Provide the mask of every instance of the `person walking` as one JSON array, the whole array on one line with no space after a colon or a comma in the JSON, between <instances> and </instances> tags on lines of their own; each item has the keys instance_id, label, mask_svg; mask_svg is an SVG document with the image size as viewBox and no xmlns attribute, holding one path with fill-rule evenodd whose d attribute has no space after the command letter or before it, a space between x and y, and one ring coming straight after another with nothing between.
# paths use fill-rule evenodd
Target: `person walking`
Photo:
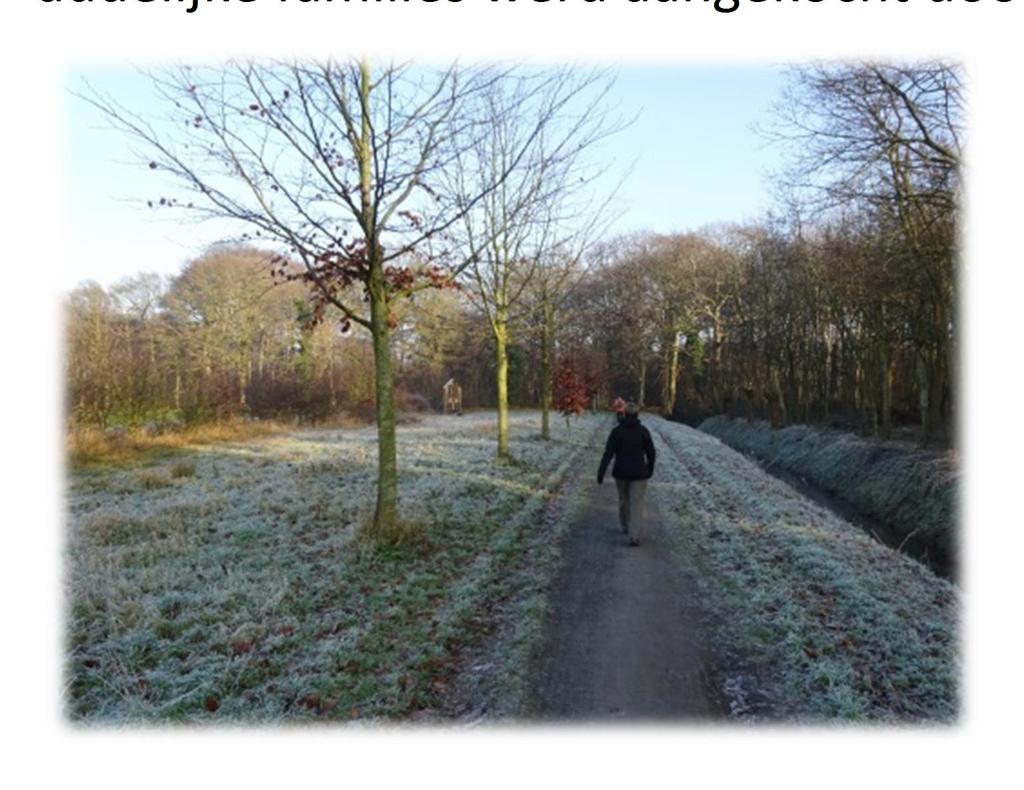
<instances>
[{"instance_id":1,"label":"person walking","mask_svg":"<svg viewBox=\"0 0 1024 790\"><path fill-rule=\"evenodd\" d=\"M614 459L612 475L615 480L618 494L620 526L629 539L629 546L639 545L643 530L643 508L647 482L653 474L656 455L655 449L649 430L639 422L639 407L632 401L625 405L624 416L620 424L613 428L608 438L598 471L597 482L601 485L609 464Z\"/></svg>"}]
</instances>

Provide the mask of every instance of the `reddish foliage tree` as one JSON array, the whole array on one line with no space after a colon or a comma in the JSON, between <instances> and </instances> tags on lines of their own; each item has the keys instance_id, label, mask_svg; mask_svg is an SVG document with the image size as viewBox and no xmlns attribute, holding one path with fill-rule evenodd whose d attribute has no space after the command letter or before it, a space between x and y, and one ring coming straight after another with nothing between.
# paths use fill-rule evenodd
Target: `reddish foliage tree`
<instances>
[{"instance_id":1,"label":"reddish foliage tree","mask_svg":"<svg viewBox=\"0 0 1024 790\"><path fill-rule=\"evenodd\" d=\"M580 376L568 362L564 361L557 367L554 384L556 409L566 418L568 427L570 415L578 415L586 409L588 401L588 394L586 385Z\"/></svg>"}]
</instances>

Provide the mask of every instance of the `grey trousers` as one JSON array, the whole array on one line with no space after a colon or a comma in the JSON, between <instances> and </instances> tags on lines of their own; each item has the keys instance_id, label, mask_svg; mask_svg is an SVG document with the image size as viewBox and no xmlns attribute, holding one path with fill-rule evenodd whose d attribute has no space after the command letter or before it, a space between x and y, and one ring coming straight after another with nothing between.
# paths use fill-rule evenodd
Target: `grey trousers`
<instances>
[{"instance_id":1,"label":"grey trousers","mask_svg":"<svg viewBox=\"0 0 1024 790\"><path fill-rule=\"evenodd\" d=\"M643 511L647 480L623 480L615 479L618 494L619 506L619 520L623 531L631 538L641 539L643 531Z\"/></svg>"}]
</instances>

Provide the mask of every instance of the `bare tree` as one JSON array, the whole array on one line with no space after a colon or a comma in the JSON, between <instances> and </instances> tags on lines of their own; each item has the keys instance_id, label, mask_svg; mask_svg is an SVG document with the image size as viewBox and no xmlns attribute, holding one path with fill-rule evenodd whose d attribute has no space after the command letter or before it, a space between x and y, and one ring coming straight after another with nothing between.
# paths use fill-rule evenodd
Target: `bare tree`
<instances>
[{"instance_id":1,"label":"bare tree","mask_svg":"<svg viewBox=\"0 0 1024 790\"><path fill-rule=\"evenodd\" d=\"M643 259L648 270L652 291L659 313L659 343L662 359L662 411L667 417L675 412L676 407L681 354L686 346L697 336L698 328L697 280L698 272L706 270L715 254L715 247L705 238L695 233L658 237Z\"/></svg>"},{"instance_id":2,"label":"bare tree","mask_svg":"<svg viewBox=\"0 0 1024 790\"><path fill-rule=\"evenodd\" d=\"M794 69L790 89L777 107L778 122L769 133L790 145L791 163L781 180L791 194L816 210L848 212L853 206L872 215L881 229L898 240L899 254L883 253L887 265L881 276L913 284L922 298L912 325L921 374L920 401L926 435L940 423L948 428L950 383L954 347L953 314L957 207L959 202L964 110L960 69L946 62L928 62L903 65L859 64L822 64ZM892 394L892 336L899 333L898 309L882 305L875 318L882 323L877 358L883 432L889 431Z\"/></svg>"},{"instance_id":3,"label":"bare tree","mask_svg":"<svg viewBox=\"0 0 1024 790\"><path fill-rule=\"evenodd\" d=\"M701 341L708 347L706 358L709 363L710 395L714 409L718 414L724 410L725 384L723 379L724 357L730 333L730 317L740 297L741 280L740 271L742 260L736 251L737 241L731 238L737 232L729 227L707 228L702 233L708 243L697 248L694 253L685 258L683 278L689 280L690 294L689 300Z\"/></svg>"},{"instance_id":4,"label":"bare tree","mask_svg":"<svg viewBox=\"0 0 1024 790\"><path fill-rule=\"evenodd\" d=\"M68 410L74 419L102 423L109 412L114 399L112 390L114 379L112 348L114 344L112 318L115 313L115 306L110 296L98 283L90 281L82 284L69 294L67 301L66 349Z\"/></svg>"},{"instance_id":5,"label":"bare tree","mask_svg":"<svg viewBox=\"0 0 1024 790\"><path fill-rule=\"evenodd\" d=\"M557 327L567 301L571 296L575 286L579 284L588 272L581 249L567 247L559 250L552 250L537 262L528 297L532 321L531 330L539 344L540 370L541 438L550 439L550 414L553 403L553 364Z\"/></svg>"},{"instance_id":6,"label":"bare tree","mask_svg":"<svg viewBox=\"0 0 1024 790\"><path fill-rule=\"evenodd\" d=\"M239 410L247 409L246 395L249 384L260 366L259 353L269 318L282 307L295 314L288 300L304 297L302 286L289 286L290 294L274 288L274 282L270 275L270 255L252 248L222 247L215 248L189 263L172 283L164 302L188 357L188 370L193 371L200 382L211 386L215 372L231 377L224 384L232 391Z\"/></svg>"},{"instance_id":7,"label":"bare tree","mask_svg":"<svg viewBox=\"0 0 1024 790\"><path fill-rule=\"evenodd\" d=\"M660 311L658 306L657 289L651 277L650 256L657 237L647 232L607 240L595 247L590 275L573 297L574 311L589 328L595 342L610 352L609 367L615 374L609 383L620 390L624 388L642 407L648 398L646 385L654 351L658 346Z\"/></svg>"},{"instance_id":8,"label":"bare tree","mask_svg":"<svg viewBox=\"0 0 1024 790\"><path fill-rule=\"evenodd\" d=\"M506 182L535 145L550 118L518 114L523 124L502 165L480 174L472 189L455 198L440 188L443 175L488 135L493 118L480 118L478 98L515 75L487 69L466 70L453 66L439 71L395 65L374 68L365 59L346 62L233 63L209 70L185 66L154 76L154 83L171 110L168 123L140 117L111 98L89 89L82 95L131 139L144 162L188 195L155 196L150 204L233 221L245 228L240 238L264 242L277 253L277 274L292 278L289 261L298 261L314 292L313 319L322 319L328 306L340 311L344 327L355 324L369 331L373 344L378 448L378 496L371 532L386 539L399 534L394 388L390 341L396 303L424 288L449 287L478 250L451 244L452 227ZM517 114L514 101L506 110Z\"/></svg>"},{"instance_id":9,"label":"bare tree","mask_svg":"<svg viewBox=\"0 0 1024 790\"><path fill-rule=\"evenodd\" d=\"M515 83L494 83L480 98L489 131L472 147L464 150L451 177L451 187L459 204L466 207L460 227L464 246L473 252L470 294L475 305L486 316L494 337L496 368L498 458L509 455L508 410L508 351L512 326L531 310L528 301L531 284L541 276L542 310L547 317L546 331L552 334L557 291L564 286L569 272L579 260L603 207L592 198L592 186L605 167L596 167L585 157L590 149L623 126L610 122L604 105L611 82L602 72L578 74L570 70L532 71ZM491 190L473 206L469 205L483 184L493 181L498 173L509 173L499 189ZM542 432L548 434L547 422L551 396L549 380L544 386ZM550 335L542 353L545 369L541 376L550 380ZM518 154L531 137L534 141L525 157Z\"/></svg>"}]
</instances>

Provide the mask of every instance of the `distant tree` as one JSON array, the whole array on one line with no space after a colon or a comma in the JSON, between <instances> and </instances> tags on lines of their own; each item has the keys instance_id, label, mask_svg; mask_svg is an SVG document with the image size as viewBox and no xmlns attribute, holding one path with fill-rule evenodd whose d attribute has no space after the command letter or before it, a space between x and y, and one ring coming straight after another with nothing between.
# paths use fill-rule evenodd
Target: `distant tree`
<instances>
[{"instance_id":1,"label":"distant tree","mask_svg":"<svg viewBox=\"0 0 1024 790\"><path fill-rule=\"evenodd\" d=\"M647 380L654 350L660 348L664 311L657 282L653 276L655 270L649 265L652 246L656 244L656 237L644 233L615 241L611 260L612 265L605 273L615 294L607 312L617 339L615 344L621 357L620 366L634 377L635 385L626 389L635 393L638 405L643 407L648 399Z\"/></svg>"},{"instance_id":2,"label":"distant tree","mask_svg":"<svg viewBox=\"0 0 1024 790\"><path fill-rule=\"evenodd\" d=\"M587 269L582 260L582 249L565 248L554 250L537 262L527 297L530 312L528 329L532 332L539 345L539 366L541 417L541 438L550 439L550 412L553 402L553 357L555 353L556 332L566 304L574 289L586 275Z\"/></svg>"},{"instance_id":3,"label":"distant tree","mask_svg":"<svg viewBox=\"0 0 1024 790\"><path fill-rule=\"evenodd\" d=\"M452 377L461 382L466 381L468 371L483 367L493 358L493 353L483 348L488 341L489 328L483 326L483 319L468 302L462 290L429 290L404 306L395 334L396 356L403 385L415 393L428 398L436 408L441 408L441 394L444 383Z\"/></svg>"},{"instance_id":4,"label":"distant tree","mask_svg":"<svg viewBox=\"0 0 1024 790\"><path fill-rule=\"evenodd\" d=\"M110 294L123 321L128 326L122 327L132 335L133 359L126 372L126 378L130 391L128 402L129 411L144 412L157 409L162 405L162 384L166 374L161 353L164 347L163 301L168 287L168 278L156 273L140 273L122 279L111 287Z\"/></svg>"},{"instance_id":5,"label":"distant tree","mask_svg":"<svg viewBox=\"0 0 1024 790\"><path fill-rule=\"evenodd\" d=\"M114 405L116 396L115 387L114 349L115 343L113 321L116 311L114 300L98 283L90 281L82 284L69 294L67 302L66 350L67 368L67 391L68 409L73 418L79 421L103 423Z\"/></svg>"},{"instance_id":6,"label":"distant tree","mask_svg":"<svg viewBox=\"0 0 1024 790\"><path fill-rule=\"evenodd\" d=\"M258 364L255 359L265 325L265 315L274 285L270 272L270 254L250 248L218 248L192 261L173 282L165 298L165 304L177 330L188 337L183 339L189 356L189 370L195 373L197 380L211 386L224 386L233 392L237 408L246 409L246 391ZM226 374L231 378L225 382L217 382L214 374Z\"/></svg>"},{"instance_id":7,"label":"distant tree","mask_svg":"<svg viewBox=\"0 0 1024 790\"><path fill-rule=\"evenodd\" d=\"M588 406L588 394L586 385L583 379L567 361L562 361L556 370L554 392L556 407L565 418L568 428L570 416L581 414Z\"/></svg>"},{"instance_id":8,"label":"distant tree","mask_svg":"<svg viewBox=\"0 0 1024 790\"><path fill-rule=\"evenodd\" d=\"M662 411L666 416L674 414L676 408L681 354L690 340L695 337L697 329L697 309L695 303L695 285L694 274L713 253L713 248L707 239L696 233L657 237L645 254L643 261L648 270L651 287L651 297L657 305L662 379Z\"/></svg>"},{"instance_id":9,"label":"distant tree","mask_svg":"<svg viewBox=\"0 0 1024 790\"><path fill-rule=\"evenodd\" d=\"M637 234L600 241L587 251L577 279L571 280L560 309L557 339L560 353L577 361L581 372L592 380L595 397L625 393L642 403L647 396L646 383L649 373L657 369L654 355L658 346L658 315L656 294L649 277L649 268L643 254L654 237L650 234Z\"/></svg>"},{"instance_id":10,"label":"distant tree","mask_svg":"<svg viewBox=\"0 0 1024 790\"><path fill-rule=\"evenodd\" d=\"M162 301L167 289L168 279L162 275L150 272L131 275L122 279L111 287L110 292L121 313L136 320L143 321L153 317L160 310Z\"/></svg>"},{"instance_id":11,"label":"distant tree","mask_svg":"<svg viewBox=\"0 0 1024 790\"><path fill-rule=\"evenodd\" d=\"M565 285L564 258L578 261L580 242L596 224L600 207L588 197L597 177L604 170L587 161L587 151L622 126L609 123L604 102L611 83L602 73L579 74L568 70L533 70L519 83L497 82L481 95L487 131L474 146L462 151L450 177L452 191L467 208L458 227L465 247L473 251L468 290L470 298L487 319L493 334L498 415L497 430L497 456L508 457L509 349L512 331L530 312L531 284L536 283L547 333L552 333L559 293ZM471 207L472 196L480 194L480 185L494 180L502 172L508 173L501 188L490 191ZM550 336L544 344L543 361L550 358ZM530 137L536 138L526 156L520 155ZM550 377L550 366L541 375ZM538 135L538 118L543 122Z\"/></svg>"},{"instance_id":12,"label":"distant tree","mask_svg":"<svg viewBox=\"0 0 1024 790\"><path fill-rule=\"evenodd\" d=\"M866 213L878 228L879 255L872 267L873 275L900 283L905 294L880 301L872 318L876 342L870 367L877 386L882 433L888 433L891 423L896 350L903 327L909 327L921 375L918 387L925 436L941 425L948 431L955 338L955 255L964 115L961 72L957 66L940 61L897 65L870 63L819 64L793 69L790 88L776 110L778 122L769 133L788 144L791 157L788 170L779 177L791 196L818 211L848 214L853 209Z\"/></svg>"}]
</instances>

